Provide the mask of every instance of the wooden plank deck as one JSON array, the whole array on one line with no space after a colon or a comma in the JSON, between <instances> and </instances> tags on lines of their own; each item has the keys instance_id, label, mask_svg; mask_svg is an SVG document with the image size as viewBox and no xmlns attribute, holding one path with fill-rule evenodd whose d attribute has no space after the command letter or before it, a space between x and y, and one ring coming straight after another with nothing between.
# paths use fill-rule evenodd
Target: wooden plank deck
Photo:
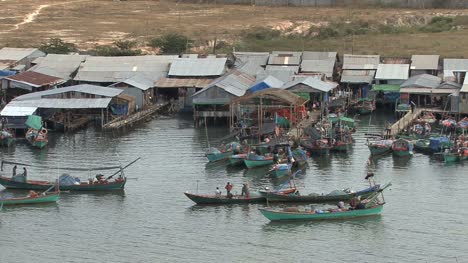
<instances>
[{"instance_id":1,"label":"wooden plank deck","mask_svg":"<svg viewBox=\"0 0 468 263\"><path fill-rule=\"evenodd\" d=\"M154 105L149 108L132 114L127 116L121 117L105 124L102 128L104 129L102 130L116 130L131 127L136 124L146 120L146 119L150 117L154 114L165 105Z\"/></svg>"}]
</instances>

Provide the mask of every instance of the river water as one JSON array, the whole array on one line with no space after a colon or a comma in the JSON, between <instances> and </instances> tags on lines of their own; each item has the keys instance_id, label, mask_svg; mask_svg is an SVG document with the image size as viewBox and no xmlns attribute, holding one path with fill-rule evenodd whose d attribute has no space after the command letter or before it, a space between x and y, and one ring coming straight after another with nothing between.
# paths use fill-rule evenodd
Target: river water
<instances>
[{"instance_id":1,"label":"river water","mask_svg":"<svg viewBox=\"0 0 468 263\"><path fill-rule=\"evenodd\" d=\"M368 169L375 171L376 179L382 183L390 181L394 184L385 194L386 205L381 216L345 221L283 223L270 223L257 209L265 205L197 206L184 196L184 192L214 193L216 186L223 188L228 180L234 184L234 192L240 193L242 183L248 182L252 188L272 186L270 179L264 177L265 169L250 170L227 168L224 164L208 165L203 154L207 146L205 129L194 129L191 117L155 119L127 133L116 135L103 134L91 128L72 134L51 134L49 147L41 151L33 149L22 143L8 150L2 149L2 159L58 167L97 167L129 162L138 157L143 158L125 171L129 179L124 192L112 193L64 193L58 204L41 206L5 208L0 213L0 262L213 262L468 262L468 245L467 164L445 165L419 153L407 159L386 156L372 163L370 169L367 163L369 152L366 146L364 133L380 131L387 116L376 114L370 120L368 116L362 118L352 153L310 159L308 171L296 181L303 193L312 192L324 193L349 187L357 191L367 186L364 176ZM53 179L65 171L30 168L27 176L36 179ZM210 142L223 137L227 131L220 128L208 128ZM26 193L3 190L0 195L22 195ZM88 178L86 173L80 177Z\"/></svg>"}]
</instances>

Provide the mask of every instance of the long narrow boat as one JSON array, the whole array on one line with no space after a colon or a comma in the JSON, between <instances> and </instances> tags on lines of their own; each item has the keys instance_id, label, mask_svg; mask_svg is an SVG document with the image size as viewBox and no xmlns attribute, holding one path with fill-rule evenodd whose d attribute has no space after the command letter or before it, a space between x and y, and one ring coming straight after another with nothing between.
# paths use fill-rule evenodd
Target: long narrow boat
<instances>
[{"instance_id":1,"label":"long narrow boat","mask_svg":"<svg viewBox=\"0 0 468 263\"><path fill-rule=\"evenodd\" d=\"M216 152L210 152L205 154L205 155L209 161L210 162L215 162L225 160L227 159L234 154L233 151L229 151L223 152L218 151Z\"/></svg>"},{"instance_id":2,"label":"long narrow boat","mask_svg":"<svg viewBox=\"0 0 468 263\"><path fill-rule=\"evenodd\" d=\"M331 151L338 152L347 152L352 148L352 144L353 144L352 140L350 141L345 141L337 140L333 145L331 149Z\"/></svg>"},{"instance_id":3,"label":"long narrow boat","mask_svg":"<svg viewBox=\"0 0 468 263\"><path fill-rule=\"evenodd\" d=\"M443 153L444 162L447 163L451 163L460 161L460 154L458 153L448 152L450 153Z\"/></svg>"},{"instance_id":4,"label":"long narrow boat","mask_svg":"<svg viewBox=\"0 0 468 263\"><path fill-rule=\"evenodd\" d=\"M377 215L381 213L383 209L383 203L378 205L364 209L349 210L343 211L324 211L321 213L317 213L314 211L296 211L292 212L284 211L280 211L266 208L258 210L268 219L272 221L302 220L309 220L313 221L320 220L343 219L368 216Z\"/></svg>"},{"instance_id":5,"label":"long narrow boat","mask_svg":"<svg viewBox=\"0 0 468 263\"><path fill-rule=\"evenodd\" d=\"M329 144L328 139L321 139L313 141L303 140L300 144L312 154L319 155L325 155L329 154L331 148L333 148Z\"/></svg>"},{"instance_id":6,"label":"long narrow boat","mask_svg":"<svg viewBox=\"0 0 468 263\"><path fill-rule=\"evenodd\" d=\"M265 197L261 196L251 196L247 198L247 197L239 195L233 195L231 199L226 196L218 195L202 195L185 192L184 194L190 199L194 202L198 204L232 204L255 203L259 203L264 202L266 201Z\"/></svg>"},{"instance_id":7,"label":"long narrow boat","mask_svg":"<svg viewBox=\"0 0 468 263\"><path fill-rule=\"evenodd\" d=\"M357 192L348 192L350 193L343 192L336 194L332 193L325 195L316 194L304 195L298 195L297 192L292 194L274 193L270 193L266 196L269 202L298 202L321 203L341 201L348 201L355 197L360 196L363 198L365 198L379 191L381 185L376 185L371 187L370 187Z\"/></svg>"},{"instance_id":8,"label":"long narrow boat","mask_svg":"<svg viewBox=\"0 0 468 263\"><path fill-rule=\"evenodd\" d=\"M36 196L30 196L18 198L16 198L0 199L0 204L4 206L15 205L26 205L33 204L52 203L57 202L59 199L59 194L57 191L56 193L42 194L40 194Z\"/></svg>"},{"instance_id":9,"label":"long narrow boat","mask_svg":"<svg viewBox=\"0 0 468 263\"><path fill-rule=\"evenodd\" d=\"M98 182L93 183L87 182L82 182L78 184L68 185L60 185L60 191L99 191L120 190L124 188L126 181L125 177L123 178L118 178L114 181ZM10 178L0 176L0 184L9 189L23 189L44 191L48 189L56 183L54 182L44 181L28 180L25 182L20 182L14 181Z\"/></svg>"}]
</instances>

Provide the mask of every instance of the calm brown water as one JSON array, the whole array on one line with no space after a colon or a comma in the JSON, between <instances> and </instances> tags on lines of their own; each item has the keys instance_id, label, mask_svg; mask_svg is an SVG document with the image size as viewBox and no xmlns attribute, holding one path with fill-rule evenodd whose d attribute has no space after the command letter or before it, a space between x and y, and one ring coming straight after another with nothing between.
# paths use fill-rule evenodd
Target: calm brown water
<instances>
[{"instance_id":1,"label":"calm brown water","mask_svg":"<svg viewBox=\"0 0 468 263\"><path fill-rule=\"evenodd\" d=\"M213 193L216 186L222 187L229 181L234 183L236 192L240 192L242 183L248 182L254 187L272 186L272 182L264 176L265 169L255 170L232 169L220 164L207 165L203 154L207 145L204 129L194 129L190 118L183 118L154 120L126 134L113 136L104 135L91 128L71 135L51 134L51 146L42 151L31 149L25 144L18 144L11 150L3 149L1 153L4 159L58 167L75 166L90 167L119 164L115 160L120 160L123 164L141 156L141 160L126 170L126 175L137 180L129 180L124 192L116 193L63 194L58 205L6 208L0 213L0 262L211 262L468 262L468 212L467 197L468 163L448 166L431 160L428 156L416 154L410 159L397 159L390 155L380 159L373 164L377 180L383 183L392 180L393 186L385 195L387 203L381 216L348 221L281 223L271 223L259 213L258 208L264 205L196 206L182 194L188 191L204 193ZM369 154L363 133L381 130L386 116L374 116L370 126L368 117L363 117L352 154L309 159L309 169L296 183L302 187L301 192L328 192L349 187L357 190L367 185L363 178L368 168L366 162ZM51 179L60 175L59 171L30 168L29 178ZM210 141L225 136L226 129L209 128ZM22 195L26 192L14 192L3 190L0 195ZM86 173L80 177L88 178Z\"/></svg>"}]
</instances>

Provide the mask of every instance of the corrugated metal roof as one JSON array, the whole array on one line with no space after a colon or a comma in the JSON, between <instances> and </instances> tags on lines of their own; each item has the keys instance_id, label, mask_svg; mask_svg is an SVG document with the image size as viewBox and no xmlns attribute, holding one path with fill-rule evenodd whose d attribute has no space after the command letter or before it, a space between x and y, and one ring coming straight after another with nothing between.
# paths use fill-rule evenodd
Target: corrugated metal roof
<instances>
[{"instance_id":1,"label":"corrugated metal roof","mask_svg":"<svg viewBox=\"0 0 468 263\"><path fill-rule=\"evenodd\" d=\"M32 67L29 71L39 72L44 74L61 78L67 80L71 79L73 74L86 59L88 57L85 55L73 55L53 54L49 54L45 57L39 57L33 61L36 65Z\"/></svg>"},{"instance_id":2,"label":"corrugated metal roof","mask_svg":"<svg viewBox=\"0 0 468 263\"><path fill-rule=\"evenodd\" d=\"M252 86L254 86L258 84L259 83L264 83L267 85L271 88L279 88L283 87L284 83L284 82L274 77L274 76L269 75L265 77L256 81Z\"/></svg>"},{"instance_id":3,"label":"corrugated metal roof","mask_svg":"<svg viewBox=\"0 0 468 263\"><path fill-rule=\"evenodd\" d=\"M459 89L447 89L427 88L416 88L409 87L405 88L401 88L399 93L421 94L451 94L456 93L460 91Z\"/></svg>"},{"instance_id":4,"label":"corrugated metal roof","mask_svg":"<svg viewBox=\"0 0 468 263\"><path fill-rule=\"evenodd\" d=\"M182 76L191 77L215 76L219 76L225 73L226 64L227 58L178 58L173 61L170 67L168 75L171 76Z\"/></svg>"},{"instance_id":5,"label":"corrugated metal roof","mask_svg":"<svg viewBox=\"0 0 468 263\"><path fill-rule=\"evenodd\" d=\"M408 64L379 64L376 73L375 79L388 80L405 80L409 78L409 71L410 65Z\"/></svg>"},{"instance_id":6,"label":"corrugated metal roof","mask_svg":"<svg viewBox=\"0 0 468 263\"><path fill-rule=\"evenodd\" d=\"M155 86L159 88L177 88L188 87L203 88L210 84L210 83L214 81L213 79L209 78L195 78L197 79L189 78L162 78L157 81L156 80Z\"/></svg>"},{"instance_id":7,"label":"corrugated metal roof","mask_svg":"<svg viewBox=\"0 0 468 263\"><path fill-rule=\"evenodd\" d=\"M19 96L14 99L15 101L24 100L30 100L44 98L42 97L47 96L69 92L76 92L90 94L107 97L114 97L118 95L124 91L121 89L112 88L86 84L82 84L80 85L70 86L66 87L37 92L27 94Z\"/></svg>"},{"instance_id":8,"label":"corrugated metal roof","mask_svg":"<svg viewBox=\"0 0 468 263\"><path fill-rule=\"evenodd\" d=\"M34 54L35 52L37 57L41 56L45 56L45 53L36 48L15 48L5 47L1 49L0 50L0 61L3 60L19 61L25 58Z\"/></svg>"},{"instance_id":9,"label":"corrugated metal roof","mask_svg":"<svg viewBox=\"0 0 468 263\"><path fill-rule=\"evenodd\" d=\"M336 60L337 52L318 52L310 51L306 51L302 53L302 60L331 60L335 61Z\"/></svg>"},{"instance_id":10,"label":"corrugated metal roof","mask_svg":"<svg viewBox=\"0 0 468 263\"><path fill-rule=\"evenodd\" d=\"M257 80L262 79L270 75L284 82L285 83L291 81L294 75L298 72L299 68L299 66L277 66L267 65L266 70L262 71L257 74Z\"/></svg>"},{"instance_id":11,"label":"corrugated metal roof","mask_svg":"<svg viewBox=\"0 0 468 263\"><path fill-rule=\"evenodd\" d=\"M343 69L367 70L376 69L377 69L377 67L380 62L380 56L378 55L353 55L345 54L344 56L343 65Z\"/></svg>"},{"instance_id":12,"label":"corrugated metal roof","mask_svg":"<svg viewBox=\"0 0 468 263\"><path fill-rule=\"evenodd\" d=\"M376 70L343 70L341 80L342 83L372 83Z\"/></svg>"},{"instance_id":13,"label":"corrugated metal roof","mask_svg":"<svg viewBox=\"0 0 468 263\"><path fill-rule=\"evenodd\" d=\"M275 55L279 55L283 56L287 55L288 56L301 57L301 56L303 52L297 51L272 51L271 53Z\"/></svg>"},{"instance_id":14,"label":"corrugated metal roof","mask_svg":"<svg viewBox=\"0 0 468 263\"><path fill-rule=\"evenodd\" d=\"M422 75L417 75L410 78L404 82L401 86L401 88L437 88L441 83L441 79L435 76L427 74L420 74Z\"/></svg>"},{"instance_id":15,"label":"corrugated metal roof","mask_svg":"<svg viewBox=\"0 0 468 263\"><path fill-rule=\"evenodd\" d=\"M302 60L301 67L301 72L317 72L322 73L326 75L326 77L332 77L334 72L335 60Z\"/></svg>"},{"instance_id":16,"label":"corrugated metal roof","mask_svg":"<svg viewBox=\"0 0 468 263\"><path fill-rule=\"evenodd\" d=\"M96 57L92 56L88 57L84 63L82 63L76 76L74 79L78 81L101 82L120 82L130 78L139 73L144 73L150 75L155 81L159 78L166 75L169 69L169 64L178 56L156 56L149 55L145 56L136 56L114 57Z\"/></svg>"},{"instance_id":17,"label":"corrugated metal roof","mask_svg":"<svg viewBox=\"0 0 468 263\"><path fill-rule=\"evenodd\" d=\"M439 61L439 55L413 55L411 59L411 70L436 70L438 69Z\"/></svg>"},{"instance_id":18,"label":"corrugated metal roof","mask_svg":"<svg viewBox=\"0 0 468 263\"><path fill-rule=\"evenodd\" d=\"M144 91L155 86L155 84L154 79L149 76L145 74L141 73L142 74L138 74L130 78L123 81L121 82L135 87Z\"/></svg>"},{"instance_id":19,"label":"corrugated metal roof","mask_svg":"<svg viewBox=\"0 0 468 263\"><path fill-rule=\"evenodd\" d=\"M31 71L27 71L25 72L19 73L19 74L7 77L5 79L22 83L35 87L40 87L46 85L53 85L63 83L66 81L62 79L52 76L47 75L40 73Z\"/></svg>"},{"instance_id":20,"label":"corrugated metal roof","mask_svg":"<svg viewBox=\"0 0 468 263\"><path fill-rule=\"evenodd\" d=\"M234 52L233 55L235 59L235 64L238 65L242 65L246 63L251 63L259 66L263 66L267 65L268 59L270 54L267 52Z\"/></svg>"},{"instance_id":21,"label":"corrugated metal roof","mask_svg":"<svg viewBox=\"0 0 468 263\"><path fill-rule=\"evenodd\" d=\"M451 79L455 77L454 72L468 72L468 59L444 59L444 79Z\"/></svg>"},{"instance_id":22,"label":"corrugated metal roof","mask_svg":"<svg viewBox=\"0 0 468 263\"><path fill-rule=\"evenodd\" d=\"M301 60L300 56L300 52L299 51L299 55L295 56L294 54L276 54L274 53L269 56L268 63L270 65L299 65Z\"/></svg>"},{"instance_id":23,"label":"corrugated metal roof","mask_svg":"<svg viewBox=\"0 0 468 263\"><path fill-rule=\"evenodd\" d=\"M66 109L72 109L95 108L107 108L112 98L93 98L65 99L61 99L55 98L57 99L42 99L20 100L14 100L9 103L8 106L21 107L32 107L43 108Z\"/></svg>"},{"instance_id":24,"label":"corrugated metal roof","mask_svg":"<svg viewBox=\"0 0 468 263\"><path fill-rule=\"evenodd\" d=\"M288 90L294 88L296 85L301 84L308 86L312 89L323 92L328 92L337 87L339 83L331 82L326 82L316 78L312 77L309 77L303 80L299 80L288 83L283 86L283 89L287 89ZM300 91L306 92L309 90L302 90ZM299 90L294 90L297 91Z\"/></svg>"},{"instance_id":25,"label":"corrugated metal roof","mask_svg":"<svg viewBox=\"0 0 468 263\"><path fill-rule=\"evenodd\" d=\"M0 113L1 116L27 116L33 114L37 109L37 107L31 107L25 106L23 107L10 105L6 105L2 110Z\"/></svg>"},{"instance_id":26,"label":"corrugated metal roof","mask_svg":"<svg viewBox=\"0 0 468 263\"><path fill-rule=\"evenodd\" d=\"M299 71L299 66L289 66L271 65L267 65L265 71L267 71L269 73L273 71L286 71L296 73L300 72Z\"/></svg>"},{"instance_id":27,"label":"corrugated metal roof","mask_svg":"<svg viewBox=\"0 0 468 263\"><path fill-rule=\"evenodd\" d=\"M254 77L243 72L235 70L228 74L215 80L205 88L195 93L193 96L200 94L213 87L217 87L221 88L227 92L238 97L244 95L247 90L254 81L255 79Z\"/></svg>"},{"instance_id":28,"label":"corrugated metal roof","mask_svg":"<svg viewBox=\"0 0 468 263\"><path fill-rule=\"evenodd\" d=\"M462 88L462 84L456 83L457 82L448 81L444 81L446 82L442 82L437 88L438 89L458 89Z\"/></svg>"}]
</instances>

